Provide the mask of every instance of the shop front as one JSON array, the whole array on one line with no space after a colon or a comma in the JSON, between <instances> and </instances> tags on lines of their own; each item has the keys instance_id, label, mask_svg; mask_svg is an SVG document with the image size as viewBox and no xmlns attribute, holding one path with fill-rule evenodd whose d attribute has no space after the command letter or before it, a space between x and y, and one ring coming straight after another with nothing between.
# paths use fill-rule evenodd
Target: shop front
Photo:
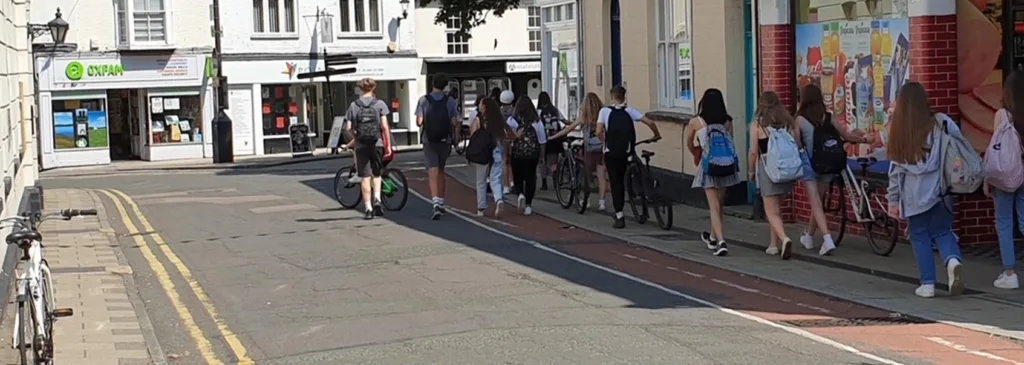
<instances>
[{"instance_id":1,"label":"shop front","mask_svg":"<svg viewBox=\"0 0 1024 365\"><path fill-rule=\"evenodd\" d=\"M356 73L331 77L332 90L328 92L325 78L299 79L297 75L313 71L322 71L324 67L322 60L226 60L224 71L229 80L229 113L233 121L235 155L257 155L291 153L289 129L294 124L309 124L310 136L316 147L326 147L335 116L344 116L349 104L361 94L356 87L356 82L364 78L373 78L378 82L377 97L386 102L392 112L389 119L398 146L418 144L418 129L415 123L412 103L419 95L416 79L419 75L420 62L417 58L398 57L393 58L361 58L356 65ZM333 94L333 116L328 96Z\"/></svg>"},{"instance_id":2,"label":"shop front","mask_svg":"<svg viewBox=\"0 0 1024 365\"><path fill-rule=\"evenodd\" d=\"M1002 82L1011 70L1024 66L1017 44L1024 38L1024 29L1014 26L1024 20L1015 18L1015 14L1024 14L1024 0L937 0L921 1L893 0L831 1L798 0L760 3L761 65L761 90L776 91L793 109L798 98L798 88L808 84L822 87L829 110L849 129L860 129L875 136L876 144L850 147L851 167L861 168L852 159L858 157L875 157L880 161L870 167L868 180L875 180L882 189L887 184L886 133L899 87L910 80L922 83L928 90L932 108L956 119L962 131L980 153L985 150L992 134L995 113L1002 105ZM956 231L963 245L995 243L992 201L979 193L956 196ZM785 211L790 221L806 222L810 214L807 195L799 188ZM860 227L847 227L851 232L862 234ZM832 215L829 222L837 221L838 215ZM845 214L852 216L852 206Z\"/></svg>"},{"instance_id":3,"label":"shop front","mask_svg":"<svg viewBox=\"0 0 1024 365\"><path fill-rule=\"evenodd\" d=\"M473 110L477 97L482 94L489 95L492 89L511 90L517 96L526 94L535 102L542 89L541 75L542 65L538 55L527 57L490 59L479 57L460 59L449 57L434 59L425 59L427 84L421 89L421 93L430 92L431 75L443 72L450 77L448 90L458 90L459 102L462 107L464 118L468 118L469 113Z\"/></svg>"},{"instance_id":4,"label":"shop front","mask_svg":"<svg viewBox=\"0 0 1024 365\"><path fill-rule=\"evenodd\" d=\"M212 155L212 144L207 135L213 115L212 89L204 71L207 55L188 55L130 56L115 54L94 54L76 53L37 58L39 77L40 138L43 169L108 164L113 160L136 159L151 161L200 158Z\"/></svg>"}]
</instances>

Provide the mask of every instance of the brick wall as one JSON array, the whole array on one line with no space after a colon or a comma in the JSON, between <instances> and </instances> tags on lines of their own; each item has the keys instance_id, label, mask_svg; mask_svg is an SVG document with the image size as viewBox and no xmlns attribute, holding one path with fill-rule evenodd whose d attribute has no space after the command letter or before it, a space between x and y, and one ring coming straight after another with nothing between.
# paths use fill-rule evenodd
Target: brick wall
<instances>
[{"instance_id":1,"label":"brick wall","mask_svg":"<svg viewBox=\"0 0 1024 365\"><path fill-rule=\"evenodd\" d=\"M759 44L760 64L758 68L760 77L760 91L772 91L777 93L784 104L791 110L795 110L795 98L796 84L795 71L796 67L793 25L789 24L781 25L763 25L759 27L760 46ZM781 208L782 215L785 222L794 222L794 202L789 199L784 199Z\"/></svg>"}]
</instances>

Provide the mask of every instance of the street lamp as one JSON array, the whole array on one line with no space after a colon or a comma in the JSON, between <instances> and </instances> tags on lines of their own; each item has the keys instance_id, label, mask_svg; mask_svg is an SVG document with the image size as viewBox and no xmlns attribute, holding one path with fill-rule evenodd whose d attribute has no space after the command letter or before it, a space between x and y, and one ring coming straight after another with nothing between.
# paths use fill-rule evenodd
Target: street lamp
<instances>
[{"instance_id":1,"label":"street lamp","mask_svg":"<svg viewBox=\"0 0 1024 365\"><path fill-rule=\"evenodd\" d=\"M408 8L410 4L410 0L400 0L399 2L401 6L402 10L402 19L407 19L408 15Z\"/></svg>"},{"instance_id":2,"label":"street lamp","mask_svg":"<svg viewBox=\"0 0 1024 365\"><path fill-rule=\"evenodd\" d=\"M49 32L55 45L64 44L69 28L69 24L62 17L62 13L58 7L54 19L45 24L28 24L29 31L30 40Z\"/></svg>"}]
</instances>

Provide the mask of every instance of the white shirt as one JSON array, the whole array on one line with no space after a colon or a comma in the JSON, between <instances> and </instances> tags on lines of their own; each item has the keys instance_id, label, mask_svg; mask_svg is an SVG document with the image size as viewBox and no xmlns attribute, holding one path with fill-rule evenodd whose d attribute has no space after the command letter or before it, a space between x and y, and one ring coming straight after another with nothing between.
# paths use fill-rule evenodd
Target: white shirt
<instances>
[{"instance_id":1,"label":"white shirt","mask_svg":"<svg viewBox=\"0 0 1024 365\"><path fill-rule=\"evenodd\" d=\"M608 118L612 111L612 108L608 106L602 108L599 112L598 123L602 124L606 129L608 126ZM635 122L639 122L644 116L644 114L633 108L628 106L624 108L625 110ZM619 107L623 105L613 105L615 107Z\"/></svg>"},{"instance_id":2,"label":"white shirt","mask_svg":"<svg viewBox=\"0 0 1024 365\"><path fill-rule=\"evenodd\" d=\"M531 125L537 133L537 137L538 143L542 145L547 143L547 135L544 129L543 123L539 121L536 122ZM514 117L510 117L507 121L508 126L514 131L517 131L519 128L519 123Z\"/></svg>"}]
</instances>

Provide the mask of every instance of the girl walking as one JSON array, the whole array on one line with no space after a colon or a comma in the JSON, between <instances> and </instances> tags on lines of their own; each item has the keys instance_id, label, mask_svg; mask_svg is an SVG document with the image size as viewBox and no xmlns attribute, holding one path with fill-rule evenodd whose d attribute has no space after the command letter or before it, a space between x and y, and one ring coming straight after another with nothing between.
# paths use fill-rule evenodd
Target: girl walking
<instances>
[{"instance_id":1,"label":"girl walking","mask_svg":"<svg viewBox=\"0 0 1024 365\"><path fill-rule=\"evenodd\" d=\"M544 154L545 145L547 138L543 125L538 116L532 100L526 95L521 95L516 105L514 113L507 121L508 127L515 132L510 151L513 185L517 186L519 190L519 196L517 202L517 208L522 209L525 215L533 214L532 203L536 189L537 177L537 167L540 159Z\"/></svg>"},{"instance_id":2,"label":"girl walking","mask_svg":"<svg viewBox=\"0 0 1024 365\"><path fill-rule=\"evenodd\" d=\"M755 127L750 134L750 146L752 146L749 157L749 181L756 181L763 199L766 217L770 225L770 243L765 252L770 255L780 255L784 261L790 258L792 247L792 241L787 237L780 209L783 197L793 191L794 181L773 181L768 171L768 167L774 169L779 166L768 166L767 156L770 152L770 139L774 138L779 142L791 141L790 143L801 140L800 130L781 102L777 94L773 92L765 92L760 96L755 113ZM799 156L790 156L795 158L799 160Z\"/></svg>"},{"instance_id":3,"label":"girl walking","mask_svg":"<svg viewBox=\"0 0 1024 365\"><path fill-rule=\"evenodd\" d=\"M947 194L943 178L942 148L943 132L960 137L960 130L954 122L944 115L936 115L930 108L926 91L920 83L910 81L900 89L890 123L887 152L890 163L888 193L889 215L895 218L908 220L908 233L917 263L921 284L915 291L916 295L927 298L935 296L936 271L932 244L937 247L947 271L950 295L956 295L963 292L961 257L957 238L953 231L952 195Z\"/></svg>"},{"instance_id":4,"label":"girl walking","mask_svg":"<svg viewBox=\"0 0 1024 365\"><path fill-rule=\"evenodd\" d=\"M543 124L545 131L549 136L553 136L565 127L565 117L553 104L550 95L546 92L542 92L538 95L537 104L537 110L539 117ZM563 139L561 137L557 138L548 138L546 143L545 154L543 158L543 163L539 165L541 182L541 190L548 190L548 178L554 174L559 155L564 151ZM552 181L553 185L557 183Z\"/></svg>"},{"instance_id":5,"label":"girl walking","mask_svg":"<svg viewBox=\"0 0 1024 365\"><path fill-rule=\"evenodd\" d=\"M478 206L477 211L477 216L483 216L487 206L487 190L489 184L495 203L494 216L498 217L503 206L502 176L504 163L504 148L512 132L507 124L507 120L502 116L496 101L488 98L482 98L478 107L477 116L471 123L470 130L471 137L478 132L488 134L495 144L492 153L492 160L490 164L481 164L473 163L476 173L476 193Z\"/></svg>"},{"instance_id":6,"label":"girl walking","mask_svg":"<svg viewBox=\"0 0 1024 365\"><path fill-rule=\"evenodd\" d=\"M684 132L686 147L696 156L701 156L691 187L704 189L709 208L711 224L711 232L701 232L701 238L714 255L719 256L727 255L728 251L724 236L724 216L723 212L726 189L740 182L735 156L735 147L732 140L733 120L727 111L723 96L720 90L712 88L705 91L699 103L697 117L691 119L687 126L689 133ZM731 159L733 167L725 166L722 170L712 166L713 146L716 153L725 151Z\"/></svg>"},{"instance_id":7,"label":"girl walking","mask_svg":"<svg viewBox=\"0 0 1024 365\"><path fill-rule=\"evenodd\" d=\"M1020 133L1024 128L1024 75L1016 72L1010 74L1004 83L1003 96L1004 107L997 112L993 123L995 132L985 157L986 181L984 185L984 191L986 195L993 198L995 209L995 224L1003 269L992 284L997 288L1006 289L1019 289L1019 281L1015 271L1016 260L1014 242L1014 224L1024 233L1024 188L1020 187L1020 173L1022 161L1019 155L1021 148L1003 144L999 146L1002 142L1019 145L1024 138ZM997 159L995 167L1004 171L992 171L989 159ZM1001 153L1019 154L1017 155L1007 155L1003 159L996 156ZM1018 216L1014 222L1014 211ZM997 166L1005 161L1005 166Z\"/></svg>"},{"instance_id":8,"label":"girl walking","mask_svg":"<svg viewBox=\"0 0 1024 365\"><path fill-rule=\"evenodd\" d=\"M591 92L586 95L578 119L557 133L551 136L551 140L561 138L580 127L583 136L584 160L585 169L584 174L588 179L596 170L599 198L598 209L602 211L606 210L606 202L605 197L608 192L608 182L603 155L603 143L597 135L596 129L599 113L604 106L597 94ZM594 185L587 183L588 187Z\"/></svg>"}]
</instances>

